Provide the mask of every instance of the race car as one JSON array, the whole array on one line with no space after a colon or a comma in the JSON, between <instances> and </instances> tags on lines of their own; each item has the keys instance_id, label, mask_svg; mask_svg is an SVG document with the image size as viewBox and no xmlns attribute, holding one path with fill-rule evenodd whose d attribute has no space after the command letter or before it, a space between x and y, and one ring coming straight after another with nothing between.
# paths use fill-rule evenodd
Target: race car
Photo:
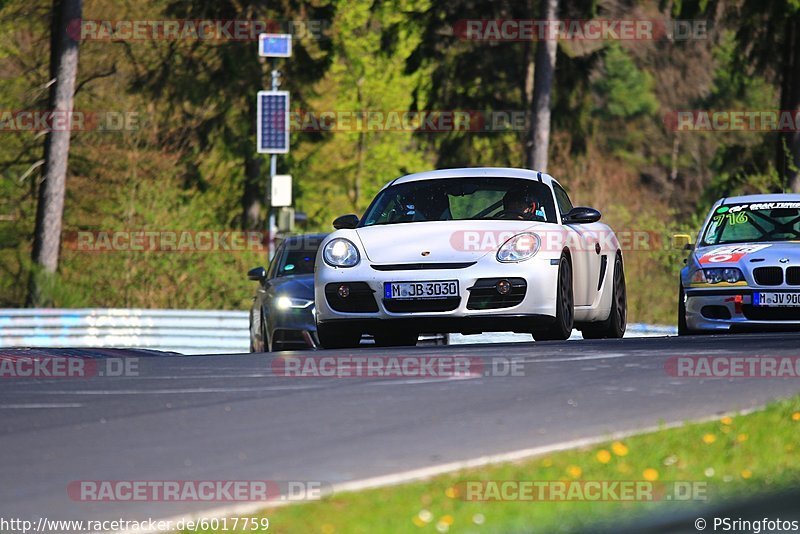
<instances>
[{"instance_id":1,"label":"race car","mask_svg":"<svg viewBox=\"0 0 800 534\"><path fill-rule=\"evenodd\" d=\"M372 334L379 346L414 345L420 331L456 332L466 334L496 331L531 333L536 340L566 340L576 326L586 338L622 338L626 327L627 306L622 251L613 230L599 221L601 214L593 208L573 207L568 195L554 178L542 172L508 168L467 168L424 172L400 177L383 186L362 217L346 215L334 220L334 232L325 237L316 260L314 284L317 328L320 343L323 348L355 347L362 333Z\"/></svg>"},{"instance_id":2,"label":"race car","mask_svg":"<svg viewBox=\"0 0 800 534\"><path fill-rule=\"evenodd\" d=\"M800 194L770 194L723 198L713 205L697 238L696 245L686 243L691 252L680 274L678 306L678 335L749 330L800 329ZM690 240L688 235L680 235L675 238Z\"/></svg>"}]
</instances>

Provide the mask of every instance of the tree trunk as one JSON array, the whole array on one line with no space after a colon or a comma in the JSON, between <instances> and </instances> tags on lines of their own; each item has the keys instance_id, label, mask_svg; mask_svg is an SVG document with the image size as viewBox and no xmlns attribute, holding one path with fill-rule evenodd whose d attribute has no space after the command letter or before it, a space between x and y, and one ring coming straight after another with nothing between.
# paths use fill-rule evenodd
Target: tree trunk
<instances>
[{"instance_id":1,"label":"tree trunk","mask_svg":"<svg viewBox=\"0 0 800 534\"><path fill-rule=\"evenodd\" d=\"M533 103L531 126L531 145L528 154L528 166L535 170L546 171L548 163L548 154L551 118L551 93L554 79L557 45L557 40L546 37L538 42L535 63ZM543 18L548 21L548 26L555 23L558 11L558 0L542 0L542 6Z\"/></svg>"},{"instance_id":2,"label":"tree trunk","mask_svg":"<svg viewBox=\"0 0 800 534\"><path fill-rule=\"evenodd\" d=\"M34 244L32 258L36 265L29 289L28 302L32 305L45 305L47 298L42 291L45 280L57 271L58 265L71 130L68 128L50 131L46 136L44 154L45 163L43 179L39 189ZM70 21L81 19L82 9L82 0L53 0L53 15L51 35L49 111L71 115L72 111L78 63L79 43L68 34L67 27Z\"/></svg>"},{"instance_id":3,"label":"tree trunk","mask_svg":"<svg viewBox=\"0 0 800 534\"><path fill-rule=\"evenodd\" d=\"M781 87L781 111L793 111L800 110L800 14L796 14L786 20L783 68L783 77ZM780 137L781 141L778 147L777 161L778 169L784 177L784 182L792 192L800 193L800 150L800 131L796 130L784 133Z\"/></svg>"}]
</instances>

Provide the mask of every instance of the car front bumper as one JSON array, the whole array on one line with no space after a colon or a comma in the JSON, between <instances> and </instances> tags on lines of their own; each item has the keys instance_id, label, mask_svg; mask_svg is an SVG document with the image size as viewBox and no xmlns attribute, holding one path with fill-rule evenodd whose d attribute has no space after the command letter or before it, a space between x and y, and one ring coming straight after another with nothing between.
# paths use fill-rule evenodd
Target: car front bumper
<instances>
[{"instance_id":1,"label":"car front bumper","mask_svg":"<svg viewBox=\"0 0 800 534\"><path fill-rule=\"evenodd\" d=\"M685 288L686 325L690 330L711 332L767 330L791 330L800 329L800 307L773 308L754 306L754 292L775 292L800 293L799 288L784 288L780 287L756 288L741 286L742 287L720 289L712 288Z\"/></svg>"},{"instance_id":2,"label":"car front bumper","mask_svg":"<svg viewBox=\"0 0 800 534\"><path fill-rule=\"evenodd\" d=\"M318 263L315 281L315 303L318 323L336 322L358 324L368 332L388 329L387 324L402 325L425 332L453 332L472 333L486 331L507 331L530 332L533 326L547 324L555 319L558 263L546 258L535 258L519 263L500 263L492 258L484 258L464 268L397 270L376 270L367 260L352 268L335 268ZM387 299L384 295L384 283L395 282L451 281L458 281L459 296L444 304L443 299L428 299L411 304L407 301L398 305L396 299ZM372 305L370 310L363 306L355 311L342 311L341 302L331 295L331 290L343 284L363 289L359 295L365 305ZM517 299L501 302L493 294L495 280L508 280L514 283ZM519 296L520 286L524 281L524 295Z\"/></svg>"}]
</instances>

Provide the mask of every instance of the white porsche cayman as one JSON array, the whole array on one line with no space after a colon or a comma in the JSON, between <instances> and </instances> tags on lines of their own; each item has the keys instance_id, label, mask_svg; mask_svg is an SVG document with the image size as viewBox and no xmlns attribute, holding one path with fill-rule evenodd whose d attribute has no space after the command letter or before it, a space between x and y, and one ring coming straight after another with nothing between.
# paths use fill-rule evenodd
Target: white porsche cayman
<instances>
[{"instance_id":1,"label":"white porsche cayman","mask_svg":"<svg viewBox=\"0 0 800 534\"><path fill-rule=\"evenodd\" d=\"M549 175L535 171L506 168L469 168L432 171L409 175L390 181L377 195L361 218L348 214L333 221L336 230L323 240L315 264L315 305L319 343L326 348L354 347L365 332L373 335L378 346L415 345L419 332L458 332L467 334L491 331L530 332L536 340L568 339L574 326L582 331L584 338L622 337L626 327L626 294L622 255L617 237L607 225L599 222L601 214L592 208L574 207L564 189Z\"/></svg>"}]
</instances>

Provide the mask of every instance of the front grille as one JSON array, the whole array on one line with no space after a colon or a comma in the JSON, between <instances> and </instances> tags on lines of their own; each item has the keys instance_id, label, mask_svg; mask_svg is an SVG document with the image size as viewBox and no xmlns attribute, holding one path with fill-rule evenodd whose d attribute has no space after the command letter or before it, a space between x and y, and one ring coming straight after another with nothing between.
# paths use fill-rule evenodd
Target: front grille
<instances>
[{"instance_id":1,"label":"front grille","mask_svg":"<svg viewBox=\"0 0 800 534\"><path fill-rule=\"evenodd\" d=\"M789 285L800 285L800 267L789 267L786 271L786 283Z\"/></svg>"},{"instance_id":2,"label":"front grille","mask_svg":"<svg viewBox=\"0 0 800 534\"><path fill-rule=\"evenodd\" d=\"M522 302L526 294L526 281L522 278L510 278L506 279L498 278L492 279L480 279L476 281L475 285L469 288L470 296L467 305L467 309L495 309L516 306ZM508 294L502 295L497 292L496 285L500 280L506 280L511 283L512 289Z\"/></svg>"},{"instance_id":3,"label":"front grille","mask_svg":"<svg viewBox=\"0 0 800 534\"><path fill-rule=\"evenodd\" d=\"M757 267L753 272L756 283L763 286L777 286L783 284L783 271L781 267Z\"/></svg>"},{"instance_id":4,"label":"front grille","mask_svg":"<svg viewBox=\"0 0 800 534\"><path fill-rule=\"evenodd\" d=\"M371 266L374 270L383 271L417 270L434 270L457 269L463 269L473 265L477 262L444 263L424 262L417 263L391 264L372 264Z\"/></svg>"},{"instance_id":5,"label":"front grille","mask_svg":"<svg viewBox=\"0 0 800 534\"><path fill-rule=\"evenodd\" d=\"M374 292L367 283L361 282L346 282L342 283L330 283L325 286L325 294L328 305L335 311L356 313L377 312L378 308L377 303L374 296ZM338 293L338 288L343 285L349 286L350 293L347 298L340 297Z\"/></svg>"},{"instance_id":6,"label":"front grille","mask_svg":"<svg viewBox=\"0 0 800 534\"><path fill-rule=\"evenodd\" d=\"M387 311L395 313L416 312L438 312L451 311L455 309L460 305L461 297L448 297L450 298L436 299L406 300L388 299L383 299L384 306Z\"/></svg>"},{"instance_id":7,"label":"front grille","mask_svg":"<svg viewBox=\"0 0 800 534\"><path fill-rule=\"evenodd\" d=\"M750 305L742 305L742 311L746 319L763 321L800 320L800 307L785 307L781 308L769 307L762 307Z\"/></svg>"}]
</instances>

